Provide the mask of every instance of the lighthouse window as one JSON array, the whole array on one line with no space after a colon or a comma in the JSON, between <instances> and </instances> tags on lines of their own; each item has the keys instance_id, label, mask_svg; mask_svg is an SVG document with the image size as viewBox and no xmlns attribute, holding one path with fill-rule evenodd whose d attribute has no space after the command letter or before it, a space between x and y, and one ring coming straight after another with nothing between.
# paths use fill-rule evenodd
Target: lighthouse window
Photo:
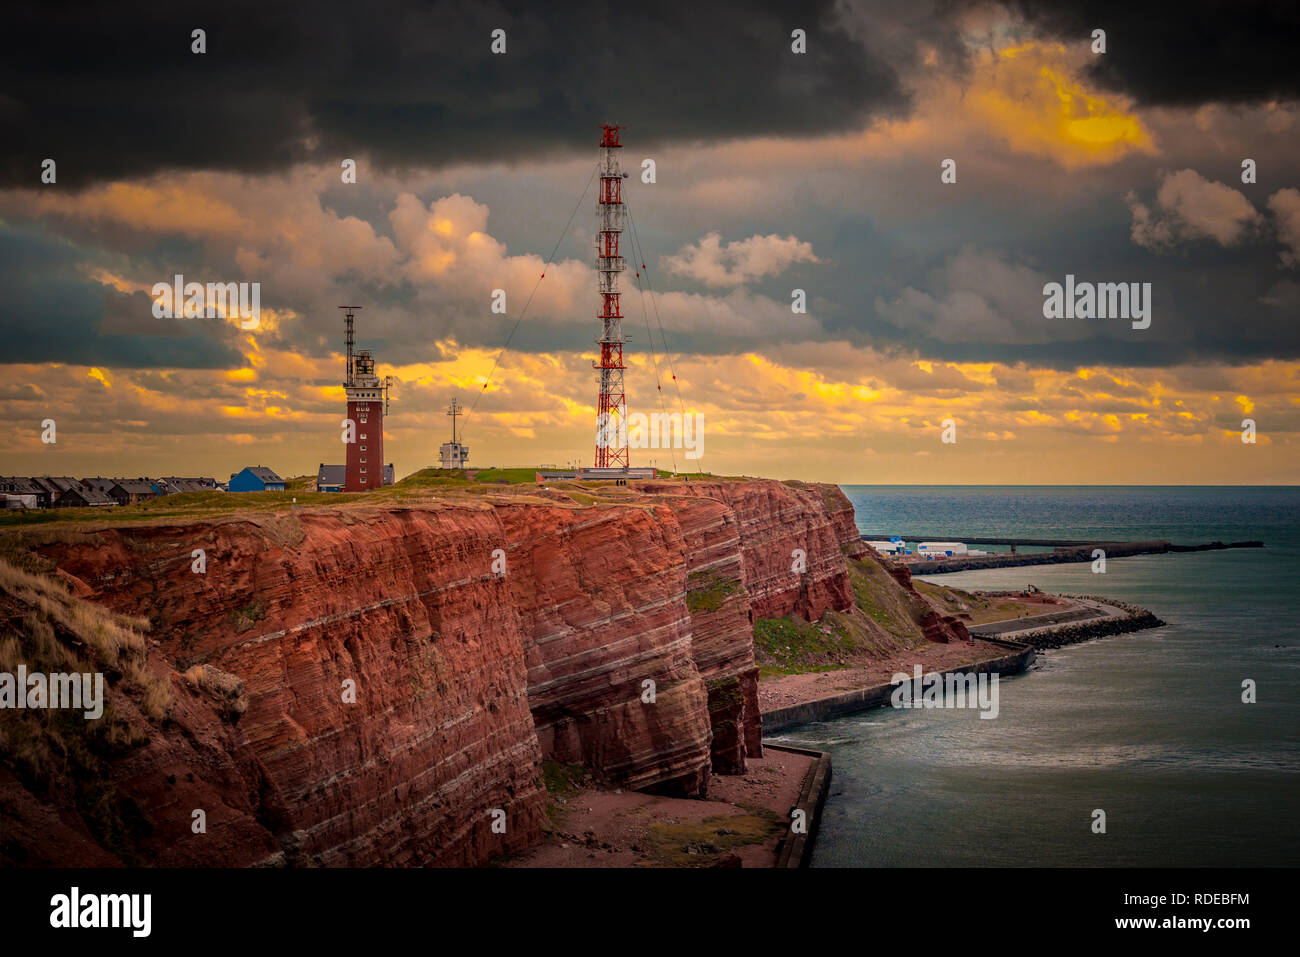
<instances>
[{"instance_id":1,"label":"lighthouse window","mask_svg":"<svg viewBox=\"0 0 1300 957\"><path fill-rule=\"evenodd\" d=\"M360 435L360 439L364 440L368 437L364 433Z\"/></svg>"},{"instance_id":2,"label":"lighthouse window","mask_svg":"<svg viewBox=\"0 0 1300 957\"><path fill-rule=\"evenodd\" d=\"M360 450L360 451L365 452L367 447L365 445L361 445Z\"/></svg>"},{"instance_id":3,"label":"lighthouse window","mask_svg":"<svg viewBox=\"0 0 1300 957\"><path fill-rule=\"evenodd\" d=\"M359 470L363 473L364 473L367 471L365 467L363 467Z\"/></svg>"},{"instance_id":4,"label":"lighthouse window","mask_svg":"<svg viewBox=\"0 0 1300 957\"><path fill-rule=\"evenodd\" d=\"M360 422L365 423L367 422L367 417L365 414L361 414L359 418L360 418Z\"/></svg>"}]
</instances>

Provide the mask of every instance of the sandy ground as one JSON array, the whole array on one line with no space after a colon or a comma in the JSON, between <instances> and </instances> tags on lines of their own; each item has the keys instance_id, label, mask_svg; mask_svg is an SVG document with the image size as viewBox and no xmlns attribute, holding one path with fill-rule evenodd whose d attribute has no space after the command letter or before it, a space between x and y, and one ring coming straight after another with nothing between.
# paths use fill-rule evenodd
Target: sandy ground
<instances>
[{"instance_id":1,"label":"sandy ground","mask_svg":"<svg viewBox=\"0 0 1300 957\"><path fill-rule=\"evenodd\" d=\"M812 761L811 757L766 749L763 759L749 758L747 774L740 776L712 775L706 800L671 798L629 791L581 790L554 804L552 814L555 830L537 847L504 863L508 867L565 867L721 866L774 867L778 843ZM754 837L753 843L738 843Z\"/></svg>"},{"instance_id":2,"label":"sandy ground","mask_svg":"<svg viewBox=\"0 0 1300 957\"><path fill-rule=\"evenodd\" d=\"M976 639L969 643L932 644L910 651L900 652L866 666L761 679L758 694L760 706L763 712L890 682L895 673L912 673L914 665L920 664L925 672L945 670L1008 654L1008 648Z\"/></svg>"}]
</instances>

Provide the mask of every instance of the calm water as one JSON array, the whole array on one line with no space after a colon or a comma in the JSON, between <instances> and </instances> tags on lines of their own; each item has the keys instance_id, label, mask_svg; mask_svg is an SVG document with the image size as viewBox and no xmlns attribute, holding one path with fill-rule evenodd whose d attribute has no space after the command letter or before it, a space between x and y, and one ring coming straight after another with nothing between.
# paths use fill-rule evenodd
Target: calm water
<instances>
[{"instance_id":1,"label":"calm water","mask_svg":"<svg viewBox=\"0 0 1300 957\"><path fill-rule=\"evenodd\" d=\"M936 580L964 588L1019 588L1031 582L1049 591L1102 594L1147 606L1169 623L1166 627L1043 653L1027 674L1000 683L1000 717L981 721L974 710L879 710L793 729L775 739L832 751L835 775L813 860L815 866L1035 865L1158 866L1295 865L1300 862L1300 649L1295 607L1300 576L1300 488L1005 487L845 487L863 532L899 531L937 537L1001 533L1040 537L1137 539L1166 538L1177 543L1260 539L1265 549L1110 559L1105 575L1092 575L1090 565L1036 566L936 576ZM1258 704L1241 704L1241 682L1250 677L1258 685ZM1106 810L1107 834L1090 833L1092 810Z\"/></svg>"}]
</instances>

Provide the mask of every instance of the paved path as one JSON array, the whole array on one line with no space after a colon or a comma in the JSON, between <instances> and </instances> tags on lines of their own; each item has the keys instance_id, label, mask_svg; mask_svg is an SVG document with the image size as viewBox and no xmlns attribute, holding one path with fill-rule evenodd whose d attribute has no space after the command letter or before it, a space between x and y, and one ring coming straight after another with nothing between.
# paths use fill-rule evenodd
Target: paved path
<instances>
[{"instance_id":1,"label":"paved path","mask_svg":"<svg viewBox=\"0 0 1300 957\"><path fill-rule=\"evenodd\" d=\"M1105 618L1126 617L1128 613L1121 609L1090 599L1071 599L1080 607L1027 618L1019 618L968 627L972 635L994 636L1014 638L1018 634L1056 625L1071 624Z\"/></svg>"}]
</instances>

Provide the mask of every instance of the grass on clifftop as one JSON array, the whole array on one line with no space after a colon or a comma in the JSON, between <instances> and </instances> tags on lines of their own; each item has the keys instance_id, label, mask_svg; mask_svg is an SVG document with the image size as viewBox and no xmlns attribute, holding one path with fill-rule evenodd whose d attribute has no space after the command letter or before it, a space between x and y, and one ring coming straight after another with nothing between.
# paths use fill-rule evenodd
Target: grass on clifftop
<instances>
[{"instance_id":1,"label":"grass on clifftop","mask_svg":"<svg viewBox=\"0 0 1300 957\"><path fill-rule=\"evenodd\" d=\"M480 469L422 469L389 486L358 493L314 492L315 475L299 476L286 480L285 492L245 492L198 491L159 497L131 505L82 508L0 509L0 528L80 524L123 525L173 519L191 520L242 511L269 512L300 507L335 506L353 503L390 504L449 492L481 497L503 487L536 486L537 467L505 468L492 467ZM598 504L598 498L562 482L550 485L563 490L578 505ZM731 477L657 471L661 479L705 478L730 481ZM582 485L591 484L593 492L614 487L613 481L581 481Z\"/></svg>"}]
</instances>

